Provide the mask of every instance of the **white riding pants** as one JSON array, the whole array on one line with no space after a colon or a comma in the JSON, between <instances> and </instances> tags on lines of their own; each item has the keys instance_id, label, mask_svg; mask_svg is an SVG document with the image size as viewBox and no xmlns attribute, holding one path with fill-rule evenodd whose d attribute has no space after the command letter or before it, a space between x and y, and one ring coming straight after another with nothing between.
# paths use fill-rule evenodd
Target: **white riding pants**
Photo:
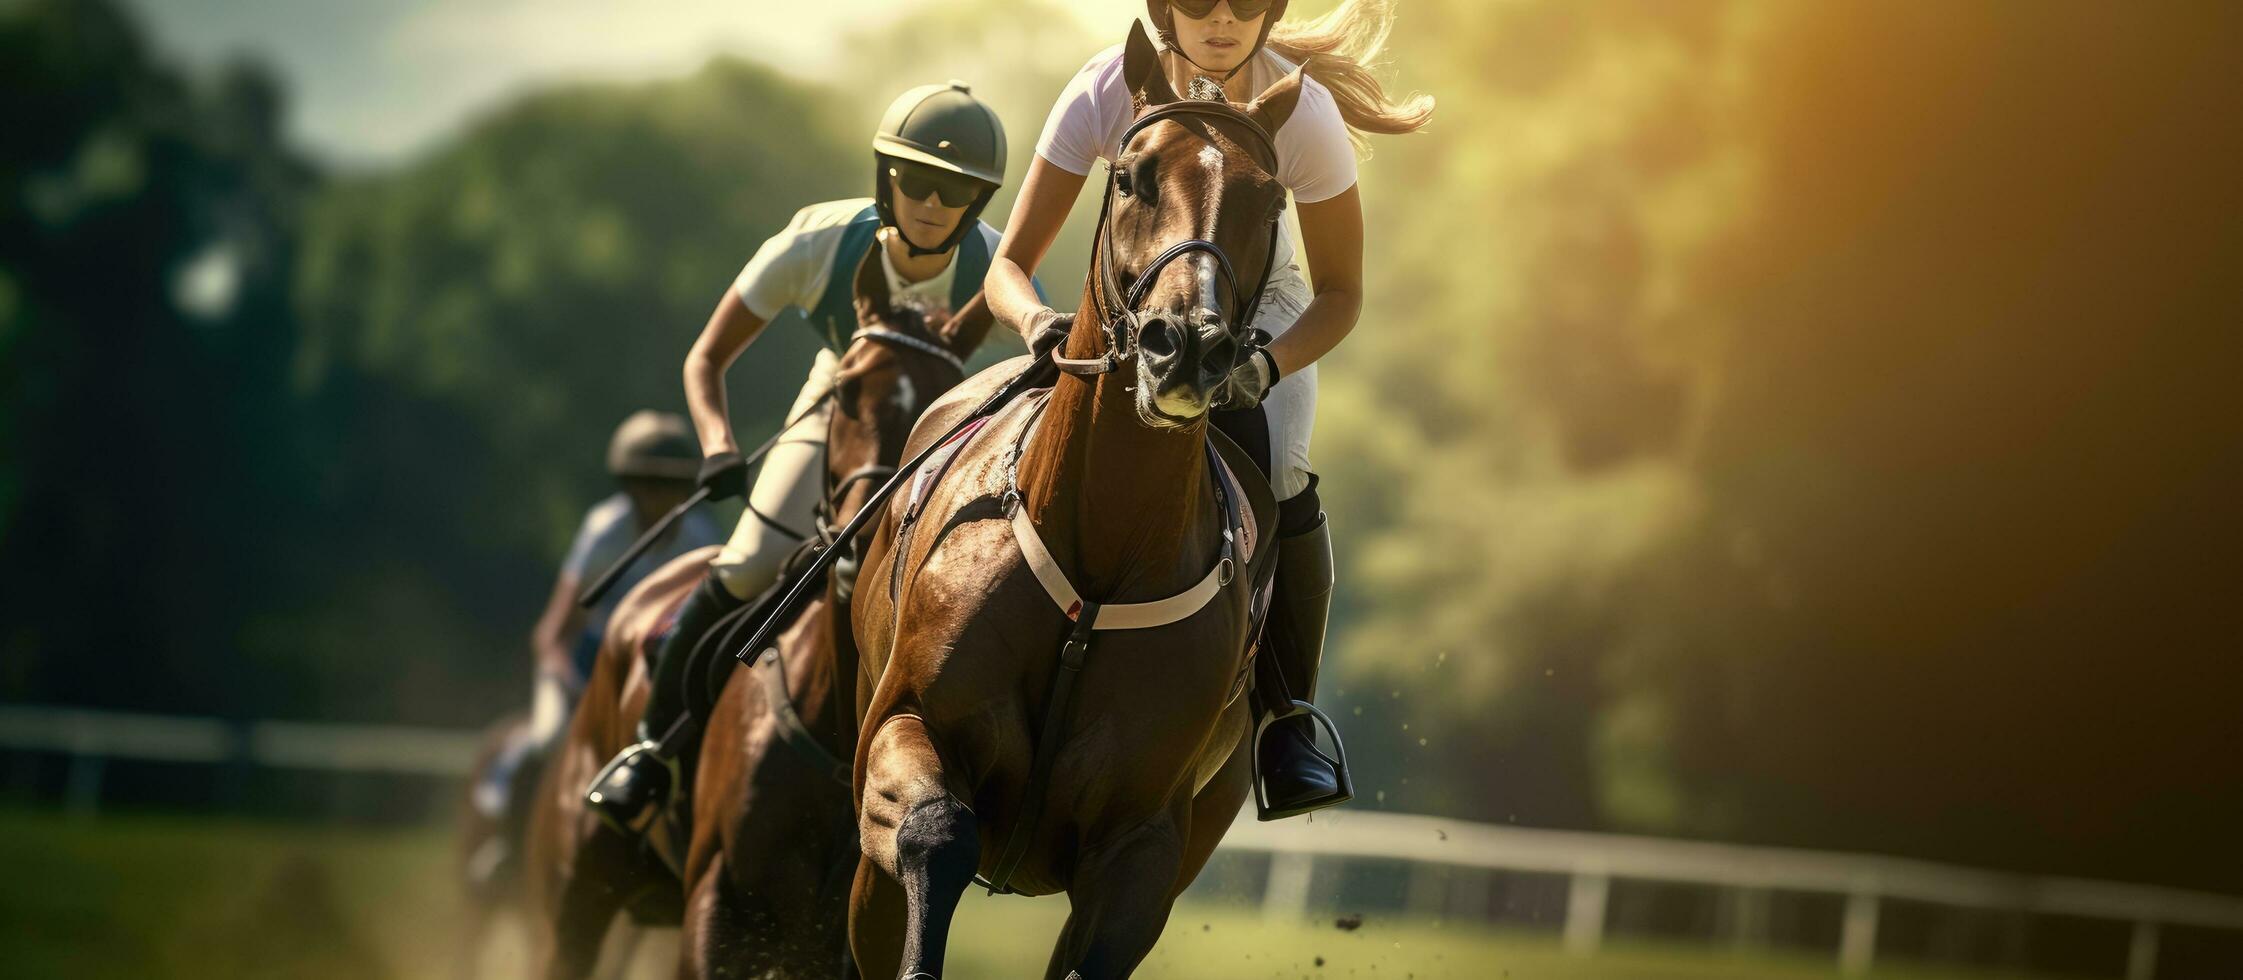
<instances>
[{"instance_id":1,"label":"white riding pants","mask_svg":"<svg viewBox=\"0 0 2243 980\"><path fill-rule=\"evenodd\" d=\"M723 550L710 563L713 572L729 593L743 601L754 597L775 582L786 558L814 530L815 510L823 483L821 477L832 403L828 402L810 409L832 387L840 358L827 348L819 350L808 376L786 418L797 419L766 455L748 496L748 506ZM787 530L783 532L758 518L759 513Z\"/></svg>"},{"instance_id":2,"label":"white riding pants","mask_svg":"<svg viewBox=\"0 0 2243 980\"><path fill-rule=\"evenodd\" d=\"M1276 500L1284 501L1307 490L1310 471L1309 450L1315 419L1318 365L1312 364L1284 376L1269 391L1262 404L1270 431L1272 489ZM1254 325L1277 337L1290 329L1309 305L1312 295L1297 266L1291 265L1275 270L1262 298Z\"/></svg>"}]
</instances>

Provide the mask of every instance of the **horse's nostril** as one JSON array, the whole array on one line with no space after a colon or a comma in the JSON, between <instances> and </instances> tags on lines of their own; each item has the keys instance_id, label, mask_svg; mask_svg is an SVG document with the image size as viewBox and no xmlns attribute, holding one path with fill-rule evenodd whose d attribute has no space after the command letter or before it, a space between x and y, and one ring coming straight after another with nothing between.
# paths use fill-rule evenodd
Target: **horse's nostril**
<instances>
[{"instance_id":1,"label":"horse's nostril","mask_svg":"<svg viewBox=\"0 0 2243 980\"><path fill-rule=\"evenodd\" d=\"M1237 341L1227 336L1204 341L1205 351L1201 358L1202 368L1212 374L1227 374L1233 365L1237 348Z\"/></svg>"},{"instance_id":2,"label":"horse's nostril","mask_svg":"<svg viewBox=\"0 0 2243 980\"><path fill-rule=\"evenodd\" d=\"M1164 317L1155 316L1144 319L1139 336L1139 346L1143 353L1155 358L1174 357L1180 346L1180 332L1171 321Z\"/></svg>"}]
</instances>

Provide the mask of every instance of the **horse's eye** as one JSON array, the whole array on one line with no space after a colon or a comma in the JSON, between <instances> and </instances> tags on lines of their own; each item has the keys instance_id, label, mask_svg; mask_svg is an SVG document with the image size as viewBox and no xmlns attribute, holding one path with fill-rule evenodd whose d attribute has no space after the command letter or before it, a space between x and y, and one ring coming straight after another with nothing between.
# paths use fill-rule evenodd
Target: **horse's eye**
<instances>
[{"instance_id":1,"label":"horse's eye","mask_svg":"<svg viewBox=\"0 0 2243 980\"><path fill-rule=\"evenodd\" d=\"M1131 174L1126 170L1116 170L1116 188L1119 195L1124 197L1133 196L1133 185Z\"/></svg>"}]
</instances>

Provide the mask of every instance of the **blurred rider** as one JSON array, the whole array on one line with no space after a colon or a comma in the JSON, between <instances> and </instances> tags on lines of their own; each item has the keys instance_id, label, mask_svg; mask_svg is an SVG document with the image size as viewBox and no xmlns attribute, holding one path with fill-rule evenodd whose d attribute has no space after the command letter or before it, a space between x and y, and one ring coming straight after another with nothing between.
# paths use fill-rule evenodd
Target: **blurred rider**
<instances>
[{"instance_id":1,"label":"blurred rider","mask_svg":"<svg viewBox=\"0 0 2243 980\"><path fill-rule=\"evenodd\" d=\"M774 585L787 557L810 535L823 481L823 456L835 370L858 325L851 295L856 269L876 249L893 304L917 307L930 324L945 324L952 335L980 338L992 322L978 294L1000 235L978 217L1002 184L1006 162L1006 135L998 115L959 81L910 89L888 107L873 138L874 195L805 206L783 231L763 243L721 299L686 359L683 380L705 458L698 479L718 500L747 493L747 508L726 546L676 616L676 629L661 643L638 743L626 749L595 779L586 800L610 827L640 833L666 800L676 780L677 761L655 741L685 714L683 676L688 656L717 620ZM727 407L723 374L768 322L790 308L801 310L824 343L787 418L797 420L766 455L751 491Z\"/></svg>"},{"instance_id":2,"label":"blurred rider","mask_svg":"<svg viewBox=\"0 0 2243 980\"><path fill-rule=\"evenodd\" d=\"M593 607L583 609L576 600L585 586L601 575L655 522L691 495L702 458L688 422L678 414L642 410L629 416L614 432L606 452L606 466L618 489L587 511L564 558L544 611L529 634L535 669L531 718L527 727L509 742L476 790L476 804L493 817L505 812L524 762L540 757L560 737L590 672L611 612L636 583L677 556L724 540L721 526L705 505L692 508L621 574Z\"/></svg>"}]
</instances>

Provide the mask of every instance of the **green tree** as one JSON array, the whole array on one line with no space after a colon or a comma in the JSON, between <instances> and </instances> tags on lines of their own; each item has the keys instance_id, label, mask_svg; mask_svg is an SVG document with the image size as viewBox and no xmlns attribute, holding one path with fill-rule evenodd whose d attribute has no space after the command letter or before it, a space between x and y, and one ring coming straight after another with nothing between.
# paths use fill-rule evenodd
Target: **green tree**
<instances>
[{"instance_id":1,"label":"green tree","mask_svg":"<svg viewBox=\"0 0 2243 980\"><path fill-rule=\"evenodd\" d=\"M210 710L242 707L259 684L234 655L242 628L262 604L300 592L273 570L305 472L296 457L285 374L294 339L287 307L297 211L314 175L278 138L279 86L265 70L246 62L191 76L164 62L113 4L34 1L0 9L0 217L0 385L8 405L0 430L0 696Z\"/></svg>"},{"instance_id":2,"label":"green tree","mask_svg":"<svg viewBox=\"0 0 2243 980\"><path fill-rule=\"evenodd\" d=\"M398 171L335 182L309 209L297 299L306 330L295 378L334 432L319 454L326 505L341 518L328 548L339 561L338 601L301 629L338 648L332 660L385 662L406 651L419 672L398 694L413 703L450 704L449 717L487 711L488 699L462 699L453 688L516 684L526 672L520 639L586 506L610 490L600 462L608 432L634 408L683 409L679 372L686 349L749 255L802 205L862 192L859 143L829 128L839 114L828 96L743 61L717 60L685 80L633 86L582 85L536 94L478 121L446 145ZM792 321L775 323L733 370L735 423L747 439L776 426L815 350L808 331Z\"/></svg>"}]
</instances>

